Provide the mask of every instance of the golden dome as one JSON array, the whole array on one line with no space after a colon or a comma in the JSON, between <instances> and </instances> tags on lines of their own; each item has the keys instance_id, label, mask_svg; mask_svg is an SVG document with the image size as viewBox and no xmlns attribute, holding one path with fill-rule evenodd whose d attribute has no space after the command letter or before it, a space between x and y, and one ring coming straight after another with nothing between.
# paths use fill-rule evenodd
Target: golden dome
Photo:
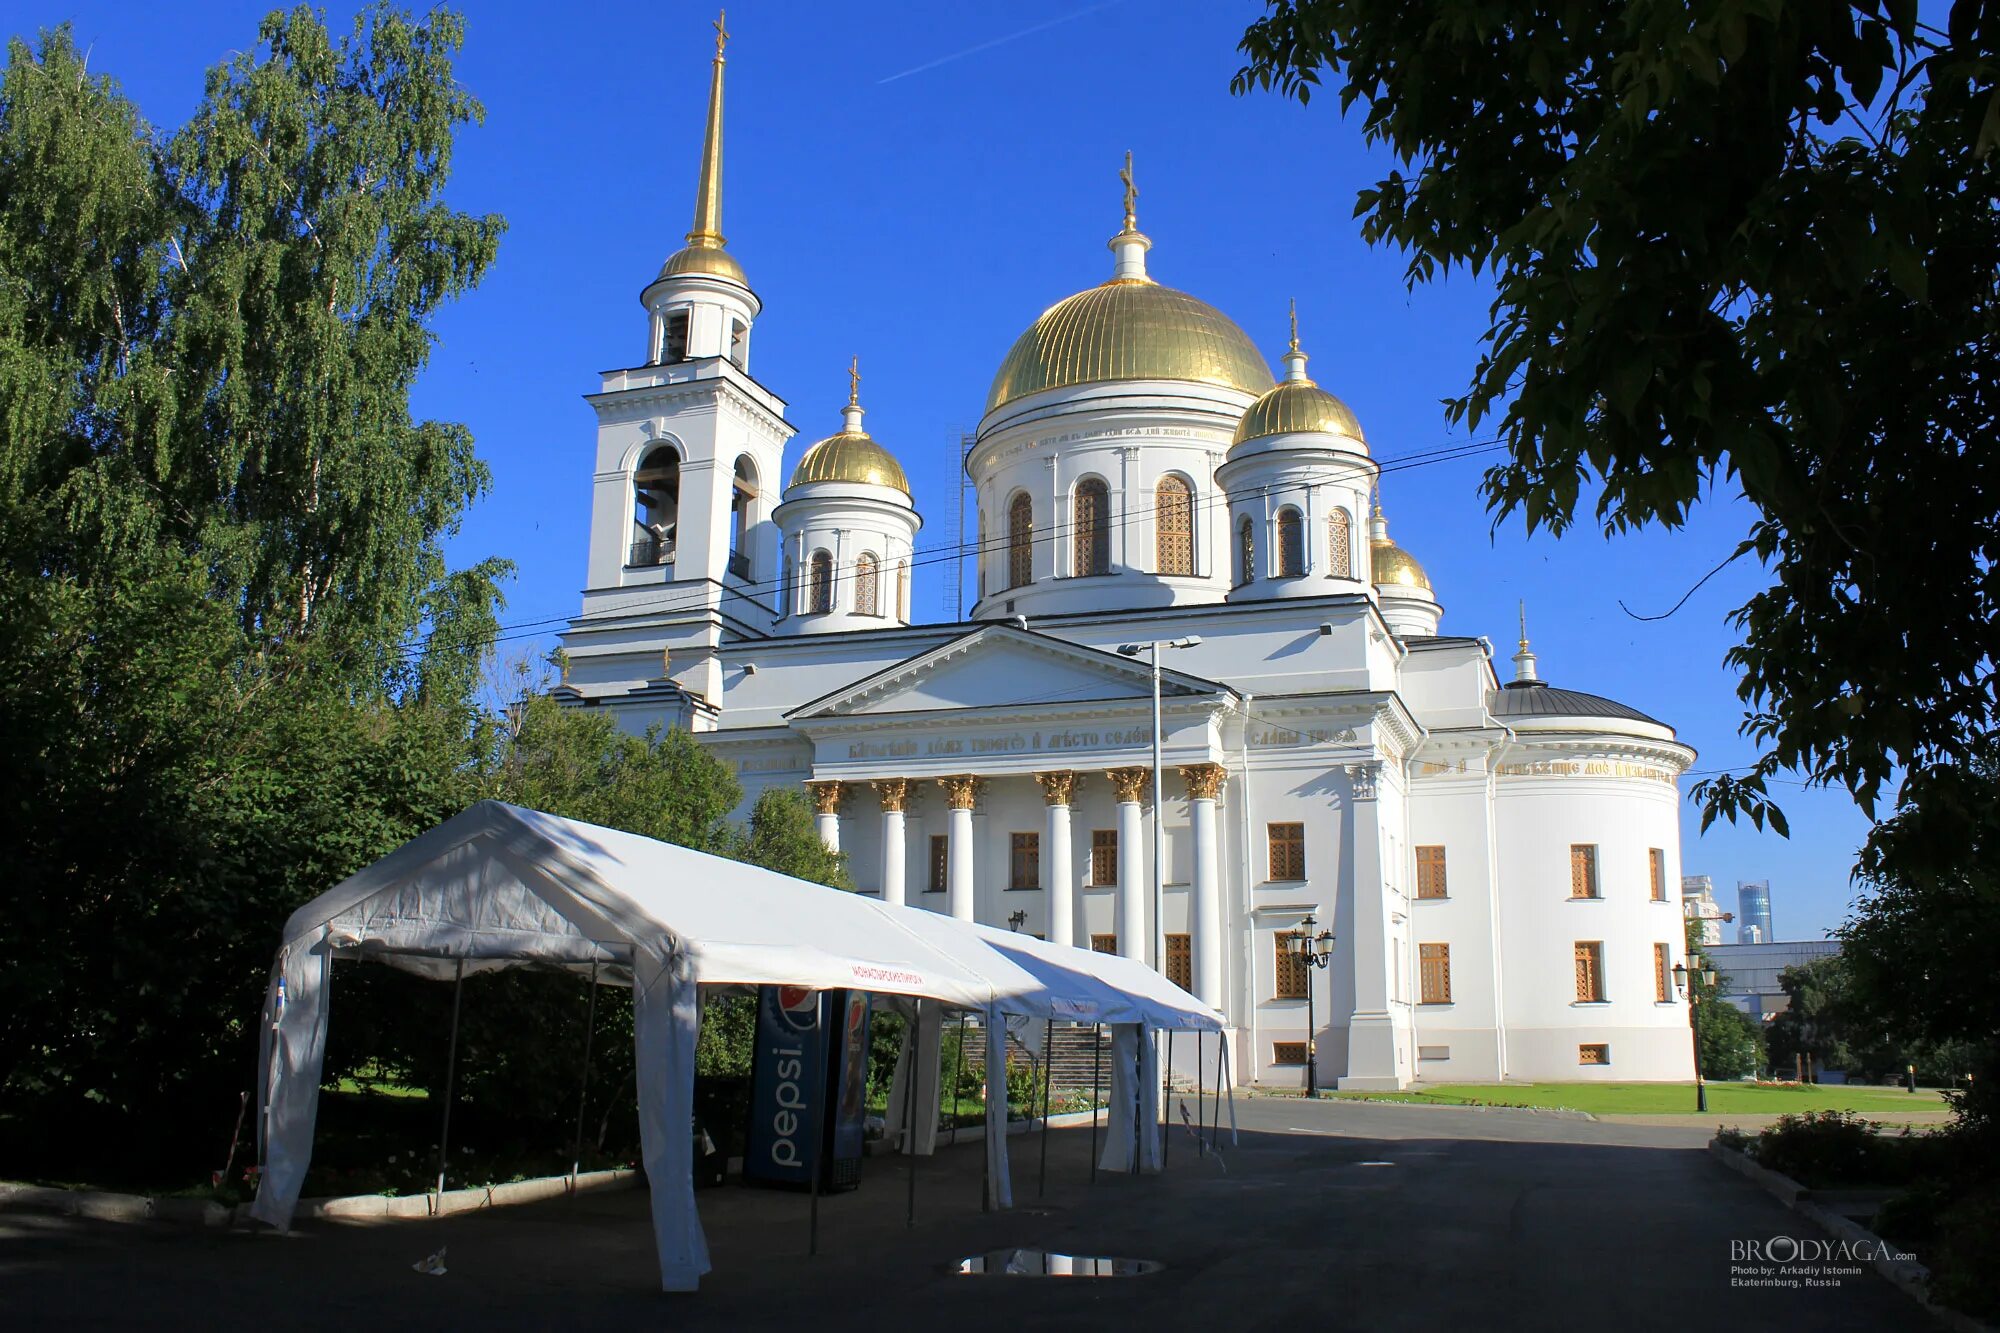
<instances>
[{"instance_id":1,"label":"golden dome","mask_svg":"<svg viewBox=\"0 0 2000 1333\"><path fill-rule=\"evenodd\" d=\"M1049 307L1013 345L995 377L987 402L987 412L1041 390L1105 381L1136 380L1175 380L1220 385L1258 396L1273 384L1269 367L1250 339L1223 314L1192 296L1144 278L1122 278L1075 294Z\"/></svg>"},{"instance_id":2,"label":"golden dome","mask_svg":"<svg viewBox=\"0 0 2000 1333\"><path fill-rule=\"evenodd\" d=\"M1425 571L1414 558L1383 535L1371 540L1371 581L1378 586L1415 588L1427 594L1432 593L1432 586Z\"/></svg>"},{"instance_id":3,"label":"golden dome","mask_svg":"<svg viewBox=\"0 0 2000 1333\"><path fill-rule=\"evenodd\" d=\"M669 256L660 270L659 279L684 275L707 275L728 279L748 287L744 271L736 259L724 249L708 245L691 245Z\"/></svg>"},{"instance_id":4,"label":"golden dome","mask_svg":"<svg viewBox=\"0 0 2000 1333\"><path fill-rule=\"evenodd\" d=\"M1350 436L1358 441L1365 440L1359 421L1347 405L1309 379L1286 380L1266 393L1246 411L1235 432L1233 443L1239 445L1254 439L1294 433L1324 433Z\"/></svg>"},{"instance_id":5,"label":"golden dome","mask_svg":"<svg viewBox=\"0 0 2000 1333\"><path fill-rule=\"evenodd\" d=\"M844 482L892 487L910 496L910 487L903 469L889 451L863 431L842 432L819 441L808 448L798 462L791 478L791 486L815 482Z\"/></svg>"}]
</instances>

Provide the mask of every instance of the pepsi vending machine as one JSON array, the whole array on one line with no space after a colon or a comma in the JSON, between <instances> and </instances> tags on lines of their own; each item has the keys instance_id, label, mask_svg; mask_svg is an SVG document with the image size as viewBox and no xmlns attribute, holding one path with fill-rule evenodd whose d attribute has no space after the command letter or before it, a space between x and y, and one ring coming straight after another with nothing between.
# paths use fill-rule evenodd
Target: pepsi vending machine
<instances>
[{"instance_id":1,"label":"pepsi vending machine","mask_svg":"<svg viewBox=\"0 0 2000 1333\"><path fill-rule=\"evenodd\" d=\"M817 1169L822 1191L842 1191L858 1186L864 1135L869 1045L870 1001L866 992L845 990L817 991L804 987L768 986L760 987L743 1177L747 1182L807 1189Z\"/></svg>"}]
</instances>

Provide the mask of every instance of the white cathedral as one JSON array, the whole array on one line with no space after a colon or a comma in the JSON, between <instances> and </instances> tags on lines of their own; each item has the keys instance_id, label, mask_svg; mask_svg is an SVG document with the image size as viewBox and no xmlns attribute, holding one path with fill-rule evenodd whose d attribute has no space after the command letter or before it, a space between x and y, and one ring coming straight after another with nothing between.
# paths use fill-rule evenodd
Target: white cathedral
<instances>
[{"instance_id":1,"label":"white cathedral","mask_svg":"<svg viewBox=\"0 0 2000 1333\"><path fill-rule=\"evenodd\" d=\"M1368 443L1352 410L1309 377L1295 333L1281 380L1229 317L1151 277L1130 186L1106 281L1048 306L998 366L965 467L976 494L978 597L965 622L913 624L910 579L922 523L904 472L851 396L838 431L800 451L786 479L787 404L753 375L752 340L762 303L720 234L724 59L717 41L693 230L641 294L648 325L642 362L601 380L586 593L565 634L564 704L611 709L622 728L684 727L740 775L748 804L771 785L804 785L860 893L1149 961L1228 1018L1236 1080L1297 1086L1310 1054L1319 1085L1382 1090L1428 1081L1689 1079L1689 1020L1671 971L1683 952L1677 779L1695 757L1670 727L1625 704L1544 683L1524 637L1503 686L1487 640L1441 632L1442 607L1421 565L1389 538ZM1322 968L1287 946L1306 918L1333 938ZM1154 699L1165 782L1155 796Z\"/></svg>"}]
</instances>

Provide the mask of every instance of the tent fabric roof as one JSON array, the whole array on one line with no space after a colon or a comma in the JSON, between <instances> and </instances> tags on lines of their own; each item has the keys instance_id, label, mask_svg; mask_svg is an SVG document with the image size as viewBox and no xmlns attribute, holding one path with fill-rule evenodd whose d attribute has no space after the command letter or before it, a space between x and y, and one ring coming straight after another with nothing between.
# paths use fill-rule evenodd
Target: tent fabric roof
<instances>
[{"instance_id":1,"label":"tent fabric roof","mask_svg":"<svg viewBox=\"0 0 2000 1333\"><path fill-rule=\"evenodd\" d=\"M466 972L537 963L582 969L598 963L629 964L634 945L683 962L702 983L799 985L925 996L959 1006L1094 1022L1142 1022L1156 1027L1218 1029L1220 1017L1143 965L828 889L760 868L628 833L488 800L411 841L299 909L286 923L286 944L304 948L323 934L335 949L443 979L464 959Z\"/></svg>"}]
</instances>

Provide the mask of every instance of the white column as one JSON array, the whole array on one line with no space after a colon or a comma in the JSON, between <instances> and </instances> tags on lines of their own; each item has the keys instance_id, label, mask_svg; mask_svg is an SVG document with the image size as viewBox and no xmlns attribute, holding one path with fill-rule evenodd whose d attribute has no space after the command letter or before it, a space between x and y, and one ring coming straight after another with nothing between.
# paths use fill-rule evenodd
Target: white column
<instances>
[{"instance_id":1,"label":"white column","mask_svg":"<svg viewBox=\"0 0 2000 1333\"><path fill-rule=\"evenodd\" d=\"M1218 842L1216 804L1226 772L1220 765L1208 764L1181 768L1190 796L1192 833L1192 884L1191 943L1195 995L1206 1004L1220 1010L1223 999L1223 936L1221 923Z\"/></svg>"},{"instance_id":2,"label":"white column","mask_svg":"<svg viewBox=\"0 0 2000 1333\"><path fill-rule=\"evenodd\" d=\"M949 808L948 818L947 897L949 914L955 919L970 921L975 920L975 901L974 878L975 866L972 809L977 793L978 779L968 774L938 779L946 791Z\"/></svg>"},{"instance_id":3,"label":"white column","mask_svg":"<svg viewBox=\"0 0 2000 1333\"><path fill-rule=\"evenodd\" d=\"M1147 906L1148 886L1144 872L1141 793L1151 776L1146 768L1120 768L1107 773L1118 798L1117 887L1118 915L1117 943L1120 956L1144 962L1147 951Z\"/></svg>"},{"instance_id":4,"label":"white column","mask_svg":"<svg viewBox=\"0 0 2000 1333\"><path fill-rule=\"evenodd\" d=\"M1404 1085L1396 1061L1394 1020L1391 1010L1391 951L1394 946L1389 928L1379 811L1376 793L1379 763L1358 763L1345 766L1352 794L1346 809L1354 890L1353 935L1350 947L1354 987L1354 1008L1349 1017L1347 1072L1337 1080L1342 1090L1394 1090Z\"/></svg>"},{"instance_id":5,"label":"white column","mask_svg":"<svg viewBox=\"0 0 2000 1333\"><path fill-rule=\"evenodd\" d=\"M814 800L816 829L821 840L830 852L840 851L839 807L845 784L832 781L808 783Z\"/></svg>"},{"instance_id":6,"label":"white column","mask_svg":"<svg viewBox=\"0 0 2000 1333\"><path fill-rule=\"evenodd\" d=\"M898 906L907 905L905 871L906 849L905 813L912 786L908 779L888 779L873 784L881 799L882 811L881 894L883 903Z\"/></svg>"},{"instance_id":7,"label":"white column","mask_svg":"<svg viewBox=\"0 0 2000 1333\"><path fill-rule=\"evenodd\" d=\"M1045 794L1046 814L1042 861L1048 920L1048 938L1052 943L1074 945L1074 899L1075 883L1072 854L1071 809L1080 775L1068 770L1035 774Z\"/></svg>"}]
</instances>

